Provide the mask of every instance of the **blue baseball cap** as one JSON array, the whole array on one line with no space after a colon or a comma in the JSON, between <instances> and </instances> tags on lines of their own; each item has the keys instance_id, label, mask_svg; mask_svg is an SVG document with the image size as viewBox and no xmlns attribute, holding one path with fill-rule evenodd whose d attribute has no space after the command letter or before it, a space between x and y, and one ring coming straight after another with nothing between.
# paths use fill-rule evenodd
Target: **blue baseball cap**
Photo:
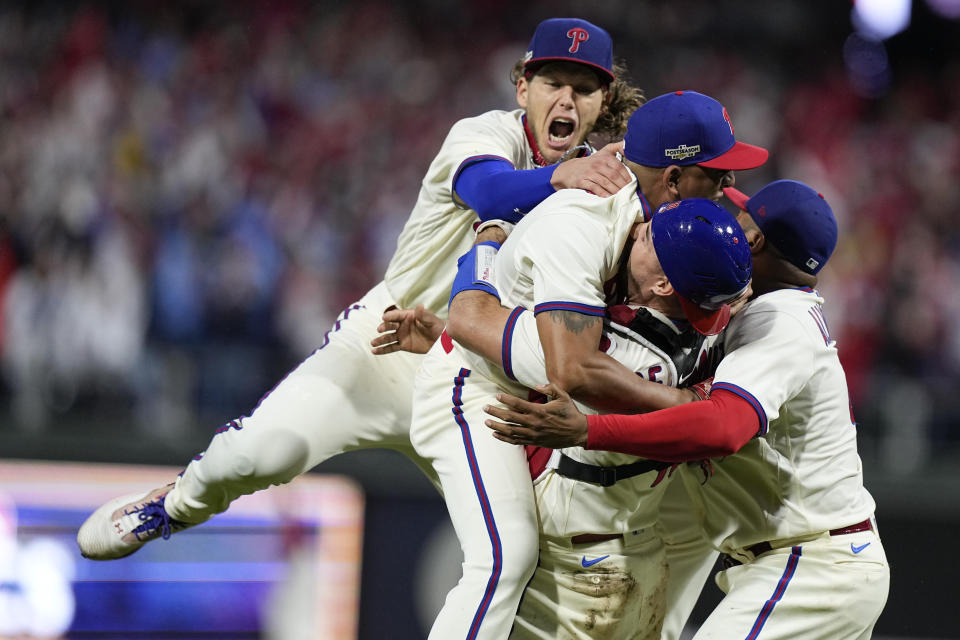
<instances>
[{"instance_id":1,"label":"blue baseball cap","mask_svg":"<svg viewBox=\"0 0 960 640\"><path fill-rule=\"evenodd\" d=\"M838 225L832 210L821 194L802 182L791 180L779 180L768 184L750 198L735 188L725 188L724 193L737 207L749 213L766 238L789 262L808 274L816 275L827 261L835 248L838 237Z\"/></svg>"},{"instance_id":2,"label":"blue baseball cap","mask_svg":"<svg viewBox=\"0 0 960 640\"><path fill-rule=\"evenodd\" d=\"M574 18L553 18L542 21L537 27L524 57L524 69L532 72L545 63L555 61L575 62L589 66L607 83L614 81L613 66L612 39L605 30L585 20Z\"/></svg>"},{"instance_id":3,"label":"blue baseball cap","mask_svg":"<svg viewBox=\"0 0 960 640\"><path fill-rule=\"evenodd\" d=\"M734 217L726 210L709 199L691 198L662 205L653 216L651 223L651 238L662 269L676 292L688 320L697 331L705 335L714 335L726 328L731 316L729 303L739 297L746 291L752 277L752 257L746 236Z\"/></svg>"},{"instance_id":4,"label":"blue baseball cap","mask_svg":"<svg viewBox=\"0 0 960 640\"><path fill-rule=\"evenodd\" d=\"M715 99L694 91L677 91L653 98L637 109L629 120L624 141L624 157L643 166L656 167L697 165L724 170L744 170L758 167L765 163L769 154L767 149L737 141L731 120L725 108Z\"/></svg>"}]
</instances>

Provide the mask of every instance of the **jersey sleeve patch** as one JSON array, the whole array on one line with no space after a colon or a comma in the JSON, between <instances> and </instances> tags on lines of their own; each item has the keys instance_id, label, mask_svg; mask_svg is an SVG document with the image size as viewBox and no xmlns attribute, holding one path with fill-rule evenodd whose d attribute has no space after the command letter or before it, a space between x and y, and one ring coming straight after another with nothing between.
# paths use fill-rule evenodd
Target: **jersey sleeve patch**
<instances>
[{"instance_id":1,"label":"jersey sleeve patch","mask_svg":"<svg viewBox=\"0 0 960 640\"><path fill-rule=\"evenodd\" d=\"M760 402L752 394L741 387L730 383L722 382L715 382L712 386L712 390L720 389L731 392L749 402L759 417L760 427L756 435L761 436L765 435L768 431L768 418Z\"/></svg>"}]
</instances>

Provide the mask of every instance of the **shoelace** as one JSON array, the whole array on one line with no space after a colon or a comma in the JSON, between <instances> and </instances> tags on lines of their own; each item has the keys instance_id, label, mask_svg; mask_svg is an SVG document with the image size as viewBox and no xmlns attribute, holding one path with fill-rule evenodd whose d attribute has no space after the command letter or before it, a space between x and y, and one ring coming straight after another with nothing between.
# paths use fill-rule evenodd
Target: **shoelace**
<instances>
[{"instance_id":1,"label":"shoelace","mask_svg":"<svg viewBox=\"0 0 960 640\"><path fill-rule=\"evenodd\" d=\"M139 540L141 534L148 536L153 536L158 529L163 540L169 539L175 529L182 527L182 523L170 517L166 512L164 508L164 496L156 500L142 506L138 511L138 519L144 523L133 529L133 532Z\"/></svg>"}]
</instances>

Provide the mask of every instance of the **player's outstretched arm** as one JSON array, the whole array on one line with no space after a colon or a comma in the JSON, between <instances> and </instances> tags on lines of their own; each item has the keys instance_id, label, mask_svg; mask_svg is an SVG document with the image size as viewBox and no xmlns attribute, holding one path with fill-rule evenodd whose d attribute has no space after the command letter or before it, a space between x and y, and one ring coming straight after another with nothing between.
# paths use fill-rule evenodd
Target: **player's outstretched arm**
<instances>
[{"instance_id":1,"label":"player's outstretched arm","mask_svg":"<svg viewBox=\"0 0 960 640\"><path fill-rule=\"evenodd\" d=\"M498 394L497 399L508 408L504 408L488 405L483 410L503 422L487 419L484 423L494 431L494 437L512 444L532 445L551 448L562 448L572 446L587 447L588 435L588 419L578 408L568 393L553 384L535 386L536 391L551 399L546 403L536 403L505 393ZM678 404L696 400L707 400L709 396L709 382L703 382L687 390L673 389Z\"/></svg>"},{"instance_id":2,"label":"player's outstretched arm","mask_svg":"<svg viewBox=\"0 0 960 640\"><path fill-rule=\"evenodd\" d=\"M570 188L584 189L602 197L611 196L631 182L631 175L617 154L623 151L623 141L609 144L590 156L568 160L558 164L551 177L551 184L555 189Z\"/></svg>"},{"instance_id":3,"label":"player's outstretched arm","mask_svg":"<svg viewBox=\"0 0 960 640\"><path fill-rule=\"evenodd\" d=\"M374 355L382 355L402 351L422 354L427 352L443 331L445 322L422 305L418 305L415 309L402 309L391 307L386 310L382 316L382 323L376 328L380 335L370 341Z\"/></svg>"},{"instance_id":4,"label":"player's outstretched arm","mask_svg":"<svg viewBox=\"0 0 960 640\"><path fill-rule=\"evenodd\" d=\"M537 391L552 399L545 404L529 402L518 397L502 393L497 395L497 399L507 407L506 409L490 405L484 407L485 412L504 422L487 419L484 424L494 430L493 436L507 443L525 445L533 445L551 448L561 448L586 445L587 441L588 425L586 416L580 412L570 396L560 388L550 384L535 387Z\"/></svg>"},{"instance_id":5,"label":"player's outstretched arm","mask_svg":"<svg viewBox=\"0 0 960 640\"><path fill-rule=\"evenodd\" d=\"M485 412L505 422L487 419L484 424L492 430L495 437L510 443L558 448L569 446L581 446L587 449L612 451L668 462L681 462L733 455L764 427L756 409L749 401L730 391L721 390L699 402L691 402L659 411L636 415L583 415L565 392L554 386L547 385L536 389L554 399L541 406L506 394L498 394L498 401L506 405L506 409L490 406L483 407Z\"/></svg>"}]
</instances>

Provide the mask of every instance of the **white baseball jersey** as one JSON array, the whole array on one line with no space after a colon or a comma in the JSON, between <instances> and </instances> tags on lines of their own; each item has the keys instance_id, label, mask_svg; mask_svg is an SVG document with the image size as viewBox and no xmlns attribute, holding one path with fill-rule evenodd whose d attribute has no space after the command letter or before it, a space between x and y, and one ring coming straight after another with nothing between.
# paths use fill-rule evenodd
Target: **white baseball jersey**
<instances>
[{"instance_id":1,"label":"white baseball jersey","mask_svg":"<svg viewBox=\"0 0 960 640\"><path fill-rule=\"evenodd\" d=\"M725 356L715 374L713 388L731 391L748 400L756 409L762 426L757 436L735 455L714 462L715 475L700 487L707 533L724 553L765 541L785 539L847 526L868 519L876 509L874 500L864 486L846 381L834 341L830 338L818 293L809 290L791 289L768 293L753 300L731 322L725 335Z\"/></svg>"},{"instance_id":2,"label":"white baseball jersey","mask_svg":"<svg viewBox=\"0 0 960 640\"><path fill-rule=\"evenodd\" d=\"M634 224L649 219L652 212L634 177L633 181L609 198L602 198L581 190L561 190L543 201L517 225L498 254L493 280L505 306L522 306L537 313L549 310L566 310L602 316L605 305L604 284L616 274L618 259Z\"/></svg>"},{"instance_id":3,"label":"white baseball jersey","mask_svg":"<svg viewBox=\"0 0 960 640\"><path fill-rule=\"evenodd\" d=\"M581 190L569 189L562 190L545 199L517 224L497 255L492 282L500 294L502 305L509 307L522 307L537 313L550 310L568 310L602 317L605 307L604 284L616 275L617 262L634 224L649 219L651 210L634 177L633 181L610 198L602 198ZM458 351L467 366L512 392L525 393L525 387L509 377L500 367L465 349ZM533 340L534 332L528 339L527 349L539 349L539 339Z\"/></svg>"},{"instance_id":4,"label":"white baseball jersey","mask_svg":"<svg viewBox=\"0 0 960 640\"><path fill-rule=\"evenodd\" d=\"M416 204L398 240L397 249L386 270L385 283L398 306L410 309L421 303L445 319L452 281L456 271L456 260L473 245L475 237L472 226L477 219L476 213L461 201L453 191L453 184L461 169L479 158L494 158L506 160L519 170L537 169L522 124L523 110L493 111L457 122L451 129L441 148L424 177Z\"/></svg>"},{"instance_id":5,"label":"white baseball jersey","mask_svg":"<svg viewBox=\"0 0 960 640\"><path fill-rule=\"evenodd\" d=\"M726 356L717 369L713 387L738 394L754 406L761 424L758 435L735 454L712 462L716 473L702 485L683 478L702 514L704 528L717 547L742 563L717 573L717 583L726 595L694 637L701 639L762 639L869 638L886 601L890 574L883 548L872 521L875 502L864 486L845 377L822 311L822 298L810 289L789 289L761 295L732 320L725 337Z\"/></svg>"}]
</instances>

